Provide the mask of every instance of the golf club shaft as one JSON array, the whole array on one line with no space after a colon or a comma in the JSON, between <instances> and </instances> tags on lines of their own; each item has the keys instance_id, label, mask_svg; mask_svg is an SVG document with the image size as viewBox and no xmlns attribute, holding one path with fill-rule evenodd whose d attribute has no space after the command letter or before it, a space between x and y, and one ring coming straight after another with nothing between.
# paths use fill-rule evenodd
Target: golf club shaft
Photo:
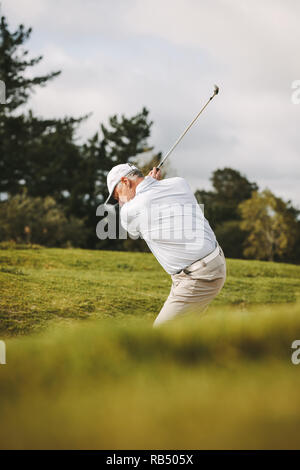
<instances>
[{"instance_id":1,"label":"golf club shaft","mask_svg":"<svg viewBox=\"0 0 300 470\"><path fill-rule=\"evenodd\" d=\"M213 94L201 109L194 119L192 121L187 127L174 144L170 149L156 168L159 170L169 156L182 139L200 115L208 105L210 102L219 91L219 88L216 86Z\"/></svg>"}]
</instances>

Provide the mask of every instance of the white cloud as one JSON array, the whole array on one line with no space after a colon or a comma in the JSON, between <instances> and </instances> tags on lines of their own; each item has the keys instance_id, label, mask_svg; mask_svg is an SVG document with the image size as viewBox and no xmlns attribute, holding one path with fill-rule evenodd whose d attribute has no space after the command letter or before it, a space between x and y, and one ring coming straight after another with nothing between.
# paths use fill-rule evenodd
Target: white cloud
<instances>
[{"instance_id":1,"label":"white cloud","mask_svg":"<svg viewBox=\"0 0 300 470\"><path fill-rule=\"evenodd\" d=\"M262 187L266 186L283 197L291 198L300 205L298 185L300 169L299 154L300 143L299 126L300 105L291 105L291 83L300 77L300 67L297 61L300 38L298 23L300 4L297 0L186 0L103 0L99 1L85 0L2 0L4 12L13 26L22 22L34 28L29 46L33 55L43 54L45 58L37 68L39 73L62 69L62 75L35 93L30 106L45 116L82 115L92 111L93 115L80 131L85 138L96 132L99 122L105 122L109 115L117 113L134 114L147 105L154 124L151 142L159 150L167 151L210 94L215 81L220 85L220 93L191 130L171 157L173 167L190 181L192 187L209 186L209 175L218 167L231 166L239 170Z\"/></svg>"}]
</instances>

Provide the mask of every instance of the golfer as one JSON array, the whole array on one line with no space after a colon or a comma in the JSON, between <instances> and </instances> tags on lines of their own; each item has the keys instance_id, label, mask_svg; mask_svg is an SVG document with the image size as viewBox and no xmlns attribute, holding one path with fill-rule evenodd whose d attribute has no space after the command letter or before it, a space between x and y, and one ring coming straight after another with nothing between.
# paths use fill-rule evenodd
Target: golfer
<instances>
[{"instance_id":1,"label":"golfer","mask_svg":"<svg viewBox=\"0 0 300 470\"><path fill-rule=\"evenodd\" d=\"M142 237L154 255L167 273L171 274L172 282L171 291L153 325L154 327L188 313L190 309L202 312L221 290L224 284L226 276L226 264L223 252L210 226L198 204L193 193L184 178L174 177L161 180L161 172L154 167L145 178L136 166L127 163L114 166L107 176L107 183L109 194L105 204L111 203L115 200L119 202L121 224L133 238Z\"/></svg>"}]
</instances>

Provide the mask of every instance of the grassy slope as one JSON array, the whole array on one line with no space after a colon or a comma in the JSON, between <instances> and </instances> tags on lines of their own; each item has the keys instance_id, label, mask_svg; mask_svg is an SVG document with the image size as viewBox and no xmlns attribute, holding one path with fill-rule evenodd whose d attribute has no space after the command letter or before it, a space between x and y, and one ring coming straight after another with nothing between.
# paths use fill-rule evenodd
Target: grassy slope
<instances>
[{"instance_id":1,"label":"grassy slope","mask_svg":"<svg viewBox=\"0 0 300 470\"><path fill-rule=\"evenodd\" d=\"M169 290L170 282L151 255L73 250L31 250L0 251L1 313L2 330L0 336L7 343L7 365L0 367L0 448L169 448L300 448L300 367L291 363L291 342L300 338L300 308L297 299L300 289L300 267L287 265L229 260L228 265L229 277L223 292L201 318L196 315L152 330L152 323ZM27 332L39 332L34 335L23 335Z\"/></svg>"},{"instance_id":2,"label":"grassy slope","mask_svg":"<svg viewBox=\"0 0 300 470\"><path fill-rule=\"evenodd\" d=\"M150 325L158 313L170 290L170 277L165 273L151 254L100 251L49 249L33 250L0 250L0 336L26 333L39 330L45 326L52 320L62 319L66 321L73 319L96 319L112 318L125 321L130 317L147 319ZM222 292L215 301L214 305L294 302L300 291L300 266L250 261L228 260L228 279Z\"/></svg>"}]
</instances>

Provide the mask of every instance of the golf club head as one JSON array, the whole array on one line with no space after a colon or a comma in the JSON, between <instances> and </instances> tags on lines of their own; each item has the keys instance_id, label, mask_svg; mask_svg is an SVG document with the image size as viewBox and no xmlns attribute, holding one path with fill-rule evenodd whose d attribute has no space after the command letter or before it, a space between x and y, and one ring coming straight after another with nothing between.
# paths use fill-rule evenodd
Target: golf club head
<instances>
[{"instance_id":1,"label":"golf club head","mask_svg":"<svg viewBox=\"0 0 300 470\"><path fill-rule=\"evenodd\" d=\"M214 95L217 95L219 92L219 87L216 85L214 85Z\"/></svg>"}]
</instances>

